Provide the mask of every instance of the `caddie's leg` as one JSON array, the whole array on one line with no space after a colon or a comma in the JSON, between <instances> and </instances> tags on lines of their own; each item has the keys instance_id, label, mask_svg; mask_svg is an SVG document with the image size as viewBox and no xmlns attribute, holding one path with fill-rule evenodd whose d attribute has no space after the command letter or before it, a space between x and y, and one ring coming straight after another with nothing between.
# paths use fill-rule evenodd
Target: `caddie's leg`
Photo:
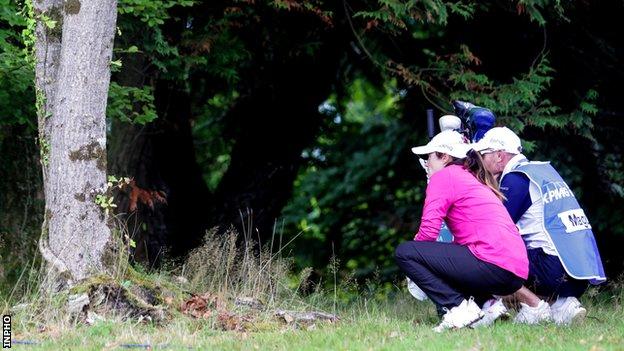
<instances>
[{"instance_id":1,"label":"caddie's leg","mask_svg":"<svg viewBox=\"0 0 624 351\"><path fill-rule=\"evenodd\" d=\"M505 297L505 300L513 304L521 302L532 307L538 306L539 302L542 301L539 297L530 290L524 286L523 286L512 295Z\"/></svg>"},{"instance_id":2,"label":"caddie's leg","mask_svg":"<svg viewBox=\"0 0 624 351\"><path fill-rule=\"evenodd\" d=\"M551 300L555 300L559 297L579 297L584 293L588 286L588 281L584 280L576 280L568 275L557 256L547 254L541 249L527 249L529 260L529 280L526 286L538 295L543 296Z\"/></svg>"}]
</instances>

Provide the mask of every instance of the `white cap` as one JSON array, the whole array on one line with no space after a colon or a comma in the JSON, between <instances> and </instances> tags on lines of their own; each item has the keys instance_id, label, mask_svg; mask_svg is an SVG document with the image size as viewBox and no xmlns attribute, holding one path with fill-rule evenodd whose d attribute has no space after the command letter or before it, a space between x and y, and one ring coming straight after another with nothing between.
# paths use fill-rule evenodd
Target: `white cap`
<instances>
[{"instance_id":1,"label":"white cap","mask_svg":"<svg viewBox=\"0 0 624 351\"><path fill-rule=\"evenodd\" d=\"M522 152L521 139L512 131L506 127L495 127L486 132L482 139L478 142L472 145L475 151L481 151L489 149L495 151L499 151L501 150L513 154L519 154Z\"/></svg>"},{"instance_id":2,"label":"white cap","mask_svg":"<svg viewBox=\"0 0 624 351\"><path fill-rule=\"evenodd\" d=\"M410 150L415 154L429 154L435 152L445 153L457 158L462 158L466 157L466 153L470 150L470 145L466 143L463 136L458 132L450 130L439 132L428 144L422 146L414 147Z\"/></svg>"}]
</instances>

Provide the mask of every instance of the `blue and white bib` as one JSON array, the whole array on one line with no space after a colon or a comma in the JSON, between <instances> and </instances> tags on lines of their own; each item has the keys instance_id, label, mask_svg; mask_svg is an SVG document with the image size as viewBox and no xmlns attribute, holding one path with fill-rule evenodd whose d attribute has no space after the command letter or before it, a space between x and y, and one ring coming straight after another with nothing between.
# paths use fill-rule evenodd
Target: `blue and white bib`
<instances>
[{"instance_id":1,"label":"blue and white bib","mask_svg":"<svg viewBox=\"0 0 624 351\"><path fill-rule=\"evenodd\" d=\"M539 188L543 202L543 229L551 241L566 272L575 279L588 280L593 284L599 284L607 280L605 275L601 259L592 230L590 223L571 190L555 169L547 162L520 162L510 172L519 172L525 174L533 184Z\"/></svg>"}]
</instances>

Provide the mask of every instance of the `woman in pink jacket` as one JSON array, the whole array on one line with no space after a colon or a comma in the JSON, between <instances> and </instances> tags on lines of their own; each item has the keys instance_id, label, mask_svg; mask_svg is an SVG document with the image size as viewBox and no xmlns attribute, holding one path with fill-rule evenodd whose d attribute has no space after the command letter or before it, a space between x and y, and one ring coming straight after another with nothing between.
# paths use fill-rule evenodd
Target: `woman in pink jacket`
<instances>
[{"instance_id":1,"label":"woman in pink jacket","mask_svg":"<svg viewBox=\"0 0 624 351\"><path fill-rule=\"evenodd\" d=\"M502 197L491 174L486 171L480 155L465 144L462 135L454 131L443 131L432 139L428 145L412 148L412 152L421 155L428 155L427 166L430 177L420 227L413 241L403 243L396 250L396 262L405 274L424 291L437 306L443 321L433 330L440 331L450 328L461 328L471 325L483 317L484 313L478 306L494 295L510 295L521 287L528 275L528 260L524 244L517 229L501 201ZM452 243L436 242L444 220L455 237Z\"/></svg>"}]
</instances>

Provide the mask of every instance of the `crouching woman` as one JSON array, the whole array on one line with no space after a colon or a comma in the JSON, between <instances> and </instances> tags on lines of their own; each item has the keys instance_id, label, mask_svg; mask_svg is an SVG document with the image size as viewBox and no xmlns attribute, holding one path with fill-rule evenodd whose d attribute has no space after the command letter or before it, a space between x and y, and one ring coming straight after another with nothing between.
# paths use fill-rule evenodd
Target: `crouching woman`
<instances>
[{"instance_id":1,"label":"crouching woman","mask_svg":"<svg viewBox=\"0 0 624 351\"><path fill-rule=\"evenodd\" d=\"M426 145L412 148L412 152L419 155L428 155L427 166L430 177L420 227L413 240L399 245L395 254L396 263L406 275L423 290L436 305L443 321L433 330L440 332L445 329L469 326L484 316L479 306L493 295L506 295L514 293L522 286L528 274L528 262L526 249L517 229L501 201L502 197L491 174L485 169L480 155L463 142L463 137L455 131L443 131ZM443 220L455 236L452 243L436 242Z\"/></svg>"}]
</instances>

